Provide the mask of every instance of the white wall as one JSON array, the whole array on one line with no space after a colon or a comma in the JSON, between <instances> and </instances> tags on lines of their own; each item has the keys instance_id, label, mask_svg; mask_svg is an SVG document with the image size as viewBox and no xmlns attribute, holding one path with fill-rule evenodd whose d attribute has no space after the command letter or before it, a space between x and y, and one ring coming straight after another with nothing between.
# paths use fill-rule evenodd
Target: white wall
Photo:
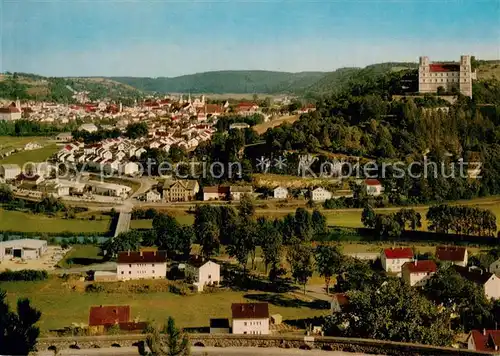
<instances>
[{"instance_id":1,"label":"white wall","mask_svg":"<svg viewBox=\"0 0 500 356\"><path fill-rule=\"evenodd\" d=\"M269 317L264 319L236 319L232 321L232 333L235 334L258 334L256 335L265 334L269 334Z\"/></svg>"},{"instance_id":2,"label":"white wall","mask_svg":"<svg viewBox=\"0 0 500 356\"><path fill-rule=\"evenodd\" d=\"M161 263L141 263L129 264L123 263L117 264L117 279L121 280L138 279L163 279L166 277L167 269L167 262Z\"/></svg>"},{"instance_id":3,"label":"white wall","mask_svg":"<svg viewBox=\"0 0 500 356\"><path fill-rule=\"evenodd\" d=\"M500 297L500 280L496 275L492 275L492 277L488 280L484 286L485 294L487 298L499 299Z\"/></svg>"},{"instance_id":4,"label":"white wall","mask_svg":"<svg viewBox=\"0 0 500 356\"><path fill-rule=\"evenodd\" d=\"M204 285L216 283L220 283L220 266L212 261L208 261L208 262L199 268L198 275L198 281L202 284Z\"/></svg>"},{"instance_id":5,"label":"white wall","mask_svg":"<svg viewBox=\"0 0 500 356\"><path fill-rule=\"evenodd\" d=\"M402 269L403 264L407 262L410 262L414 259L407 259L409 258L401 259L386 259L386 257L384 253L382 253L381 260L382 265L385 271L387 272L391 272L400 273Z\"/></svg>"}]
</instances>

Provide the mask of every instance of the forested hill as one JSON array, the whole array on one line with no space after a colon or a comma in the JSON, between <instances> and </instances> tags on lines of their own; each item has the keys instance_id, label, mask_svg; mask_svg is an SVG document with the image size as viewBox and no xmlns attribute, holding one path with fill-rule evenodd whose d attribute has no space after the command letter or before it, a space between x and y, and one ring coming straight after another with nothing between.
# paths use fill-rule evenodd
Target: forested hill
<instances>
[{"instance_id":1,"label":"forested hill","mask_svg":"<svg viewBox=\"0 0 500 356\"><path fill-rule=\"evenodd\" d=\"M323 72L303 72L297 73L266 71L214 71L169 78L164 77L154 78L130 77L111 77L112 80L127 84L141 90L151 92L178 93L212 93L216 94L231 93L278 93L295 92L301 89L305 89L321 79L326 74Z\"/></svg>"}]
</instances>

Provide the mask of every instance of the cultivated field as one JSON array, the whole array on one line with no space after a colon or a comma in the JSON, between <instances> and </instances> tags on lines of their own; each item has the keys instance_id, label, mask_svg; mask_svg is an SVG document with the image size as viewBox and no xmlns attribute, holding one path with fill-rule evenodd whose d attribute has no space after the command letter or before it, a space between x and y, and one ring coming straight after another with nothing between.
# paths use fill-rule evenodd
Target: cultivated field
<instances>
[{"instance_id":1,"label":"cultivated field","mask_svg":"<svg viewBox=\"0 0 500 356\"><path fill-rule=\"evenodd\" d=\"M13 154L0 160L0 164L17 164L22 167L25 163L30 162L41 162L45 161L60 149L54 144L51 144L39 149L27 151L21 151Z\"/></svg>"},{"instance_id":2,"label":"cultivated field","mask_svg":"<svg viewBox=\"0 0 500 356\"><path fill-rule=\"evenodd\" d=\"M183 296L167 292L133 293L86 293L80 288L73 288L74 284L66 283L61 279L52 275L49 280L34 282L10 282L2 283L2 288L7 291L8 300L13 306L18 298L29 297L35 307L41 310L42 316L39 326L43 335L47 335L50 330L62 328L73 323L88 323L88 316L90 307L96 305L130 305L132 314L131 318L163 322L170 316L174 317L178 325L182 327L208 327L210 318L227 318L231 316L231 303L238 302L255 301L259 298L268 298L270 302L270 313L280 313L284 319L296 319L324 315L328 310L309 307L308 303L296 299L286 294L275 294L258 291L224 291ZM152 284L166 282L157 280L146 282Z\"/></svg>"},{"instance_id":3,"label":"cultivated field","mask_svg":"<svg viewBox=\"0 0 500 356\"><path fill-rule=\"evenodd\" d=\"M36 142L44 146L51 138L40 136L14 137L12 136L0 136L0 154L6 151L13 149L19 149L24 147L28 143L32 142Z\"/></svg>"}]
</instances>

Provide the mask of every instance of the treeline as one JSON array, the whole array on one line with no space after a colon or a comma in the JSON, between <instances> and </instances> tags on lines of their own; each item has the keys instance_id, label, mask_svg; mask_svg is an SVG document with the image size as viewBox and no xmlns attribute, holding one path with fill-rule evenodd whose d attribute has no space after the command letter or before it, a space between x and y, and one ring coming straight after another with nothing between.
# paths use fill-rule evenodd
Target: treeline
<instances>
[{"instance_id":1,"label":"treeline","mask_svg":"<svg viewBox=\"0 0 500 356\"><path fill-rule=\"evenodd\" d=\"M76 125L75 123L63 125L57 125L45 124L37 122L24 119L14 121L0 121L0 136L46 136L56 134L62 132L70 132L75 129Z\"/></svg>"},{"instance_id":2,"label":"treeline","mask_svg":"<svg viewBox=\"0 0 500 356\"><path fill-rule=\"evenodd\" d=\"M429 230L441 233L449 233L484 236L495 236L497 232L496 216L489 210L481 209L476 207L464 206L459 206L439 205L430 207L426 217L429 222Z\"/></svg>"},{"instance_id":3,"label":"treeline","mask_svg":"<svg viewBox=\"0 0 500 356\"><path fill-rule=\"evenodd\" d=\"M34 270L26 269L24 270L15 271L7 270L0 273L0 280L5 282L10 281L38 281L47 279L48 275L47 271L43 270Z\"/></svg>"},{"instance_id":4,"label":"treeline","mask_svg":"<svg viewBox=\"0 0 500 356\"><path fill-rule=\"evenodd\" d=\"M73 140L82 141L87 144L92 144L97 143L103 140L111 138L117 138L121 136L121 132L119 129L105 130L101 129L94 132L89 132L85 130L76 130L72 131Z\"/></svg>"}]
</instances>

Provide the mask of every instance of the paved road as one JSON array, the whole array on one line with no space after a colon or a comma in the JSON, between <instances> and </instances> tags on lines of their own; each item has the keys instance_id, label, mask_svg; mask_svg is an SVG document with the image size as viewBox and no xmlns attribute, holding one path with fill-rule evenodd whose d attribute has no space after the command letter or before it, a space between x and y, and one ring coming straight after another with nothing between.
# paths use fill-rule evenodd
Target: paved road
<instances>
[{"instance_id":1,"label":"paved road","mask_svg":"<svg viewBox=\"0 0 500 356\"><path fill-rule=\"evenodd\" d=\"M226 348L204 347L191 347L191 355L210 356L251 356L255 355L276 356L283 356L287 355L298 356L324 356L328 355L335 356L361 356L366 354L335 351L304 350L294 349L266 348L240 348L234 347ZM139 355L136 347L128 347L126 348L111 348L95 349L73 350L61 350L58 354L58 356L111 356L134 356ZM54 356L53 351L46 351L35 354L38 356Z\"/></svg>"}]
</instances>

